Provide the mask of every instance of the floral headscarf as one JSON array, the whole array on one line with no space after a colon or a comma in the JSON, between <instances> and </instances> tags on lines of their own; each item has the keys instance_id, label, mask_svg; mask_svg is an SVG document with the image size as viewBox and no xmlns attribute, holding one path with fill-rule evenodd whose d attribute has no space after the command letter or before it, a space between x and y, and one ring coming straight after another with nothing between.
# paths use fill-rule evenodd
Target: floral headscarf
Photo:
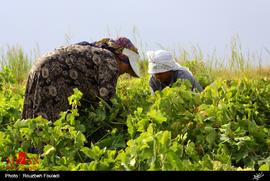
<instances>
[{"instance_id":1,"label":"floral headscarf","mask_svg":"<svg viewBox=\"0 0 270 181\"><path fill-rule=\"evenodd\" d=\"M92 43L92 45L109 50L110 51L116 55L116 57L126 64L130 64L129 65L133 71L136 76L136 77L140 77L140 70L138 62L139 58L139 55L138 50L128 38L124 37L120 37L115 40L108 38L100 39L102 40Z\"/></svg>"},{"instance_id":2,"label":"floral headscarf","mask_svg":"<svg viewBox=\"0 0 270 181\"><path fill-rule=\"evenodd\" d=\"M128 38L124 37L120 37L115 40L114 40L110 38L104 38L99 41L98 41L94 43L95 45L96 46L107 49L111 51L117 55L121 55L124 48L130 49L138 54L138 50L134 45Z\"/></svg>"}]
</instances>

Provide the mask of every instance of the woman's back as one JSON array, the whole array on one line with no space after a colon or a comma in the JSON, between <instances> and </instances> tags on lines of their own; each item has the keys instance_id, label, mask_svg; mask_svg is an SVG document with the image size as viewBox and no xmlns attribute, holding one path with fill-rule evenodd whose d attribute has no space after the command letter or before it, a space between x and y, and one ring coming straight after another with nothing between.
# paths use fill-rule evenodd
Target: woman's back
<instances>
[{"instance_id":1,"label":"woman's back","mask_svg":"<svg viewBox=\"0 0 270 181\"><path fill-rule=\"evenodd\" d=\"M119 73L117 61L113 53L105 49L94 47L87 45L69 45L71 46L62 47L41 57L32 68L29 75L25 95L22 117L23 119L36 117L40 115L49 120L56 120L59 116L59 112L69 109L68 98L73 93L73 89L76 87L84 94L82 100L81 99L83 105L95 105L97 102L99 97L107 101L115 94L115 89L117 80Z\"/></svg>"}]
</instances>

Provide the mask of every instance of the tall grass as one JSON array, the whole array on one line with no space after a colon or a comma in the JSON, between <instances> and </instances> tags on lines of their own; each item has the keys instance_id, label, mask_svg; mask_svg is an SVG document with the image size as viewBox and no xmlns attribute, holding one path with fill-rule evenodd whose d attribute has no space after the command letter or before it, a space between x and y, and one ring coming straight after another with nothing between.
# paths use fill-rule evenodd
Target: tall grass
<instances>
[{"instance_id":1,"label":"tall grass","mask_svg":"<svg viewBox=\"0 0 270 181\"><path fill-rule=\"evenodd\" d=\"M270 78L270 66L262 66L261 61L261 56L256 56L256 54L244 53L238 36L233 36L231 40L230 47L228 54L223 57L220 57L213 52L213 54L205 56L199 47L192 47L192 50L190 51L183 49L180 52L180 56L176 57L180 64L189 67L192 72L197 76L207 76L208 78L213 80L217 78L226 79L237 79L245 77L248 78ZM268 57L270 62L270 55L269 57Z\"/></svg>"},{"instance_id":2,"label":"tall grass","mask_svg":"<svg viewBox=\"0 0 270 181\"><path fill-rule=\"evenodd\" d=\"M189 68L202 85L204 87L208 85L216 79L218 78L225 79L237 79L245 77L250 78L265 78L270 79L270 67L264 66L261 65L261 57L253 54L245 54L238 37L234 36L231 40L230 47L228 54L221 57L216 54L215 49L211 55L205 55L202 51L199 46L193 47L189 50L185 49L181 49L177 52L173 51L177 60L180 64ZM17 45L18 46L8 46L4 49L5 48L0 49L0 72L3 66L7 66L12 72L14 76L16 81L20 84L24 84L27 78L30 69L33 63L40 55L38 48L34 49L33 54L27 55L23 50L23 48ZM142 75L146 77L149 76L147 72L148 68L148 62L144 54L146 50L146 45L142 43L139 36L134 36L135 41L141 53L142 62L141 60L140 63ZM266 53L268 53L270 58L270 51L265 48ZM125 76L126 79L130 76Z\"/></svg>"},{"instance_id":3,"label":"tall grass","mask_svg":"<svg viewBox=\"0 0 270 181\"><path fill-rule=\"evenodd\" d=\"M25 53L22 47L21 47L17 45L15 46L7 46L6 48L2 48L0 52L0 70L5 66L7 66L12 72L17 83L21 84L25 82L26 81L29 70L30 70L33 63L39 54L38 51L35 51L33 56L30 56Z\"/></svg>"}]
</instances>

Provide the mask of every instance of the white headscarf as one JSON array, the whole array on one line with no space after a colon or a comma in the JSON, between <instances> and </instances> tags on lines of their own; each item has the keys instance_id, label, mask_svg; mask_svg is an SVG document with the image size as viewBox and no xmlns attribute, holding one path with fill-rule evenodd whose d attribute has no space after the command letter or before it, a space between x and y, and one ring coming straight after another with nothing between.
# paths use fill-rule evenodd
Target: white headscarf
<instances>
[{"instance_id":1,"label":"white headscarf","mask_svg":"<svg viewBox=\"0 0 270 181\"><path fill-rule=\"evenodd\" d=\"M192 74L189 70L188 68L184 67L177 63L173 57L171 52L164 50L159 50L155 51L148 51L147 54L149 64L148 65L148 72L149 74L153 74L165 72L173 70L186 70L190 72L192 76Z\"/></svg>"}]
</instances>

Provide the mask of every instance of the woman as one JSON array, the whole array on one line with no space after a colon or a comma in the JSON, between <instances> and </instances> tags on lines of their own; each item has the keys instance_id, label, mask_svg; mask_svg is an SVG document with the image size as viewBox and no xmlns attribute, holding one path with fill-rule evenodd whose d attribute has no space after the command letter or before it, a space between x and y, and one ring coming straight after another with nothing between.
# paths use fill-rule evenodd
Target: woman
<instances>
[{"instance_id":1,"label":"woman","mask_svg":"<svg viewBox=\"0 0 270 181\"><path fill-rule=\"evenodd\" d=\"M148 66L148 73L152 75L149 82L150 86L151 89L153 93L158 90L163 90L166 86L170 86L174 83L179 79L184 79L189 80L192 86L192 90L196 89L201 92L203 89L200 84L196 81L191 72L186 68L181 66L177 63L173 57L171 52L164 50L158 50L156 51L148 51L147 53L149 65Z\"/></svg>"},{"instance_id":2,"label":"woman","mask_svg":"<svg viewBox=\"0 0 270 181\"><path fill-rule=\"evenodd\" d=\"M68 97L73 94L73 89L78 88L83 94L81 101L81 106L95 106L99 102L100 98L108 102L115 94L117 81L118 78L121 74L128 73L133 76L139 77L139 72L138 59L139 57L137 48L132 43L130 40L124 37L121 37L115 40L108 38L92 43L84 42L68 46L62 47L41 57L32 68L29 75L26 89L22 117L24 119L41 116L49 120L54 121L59 118L59 113L70 108L68 101Z\"/></svg>"}]
</instances>

